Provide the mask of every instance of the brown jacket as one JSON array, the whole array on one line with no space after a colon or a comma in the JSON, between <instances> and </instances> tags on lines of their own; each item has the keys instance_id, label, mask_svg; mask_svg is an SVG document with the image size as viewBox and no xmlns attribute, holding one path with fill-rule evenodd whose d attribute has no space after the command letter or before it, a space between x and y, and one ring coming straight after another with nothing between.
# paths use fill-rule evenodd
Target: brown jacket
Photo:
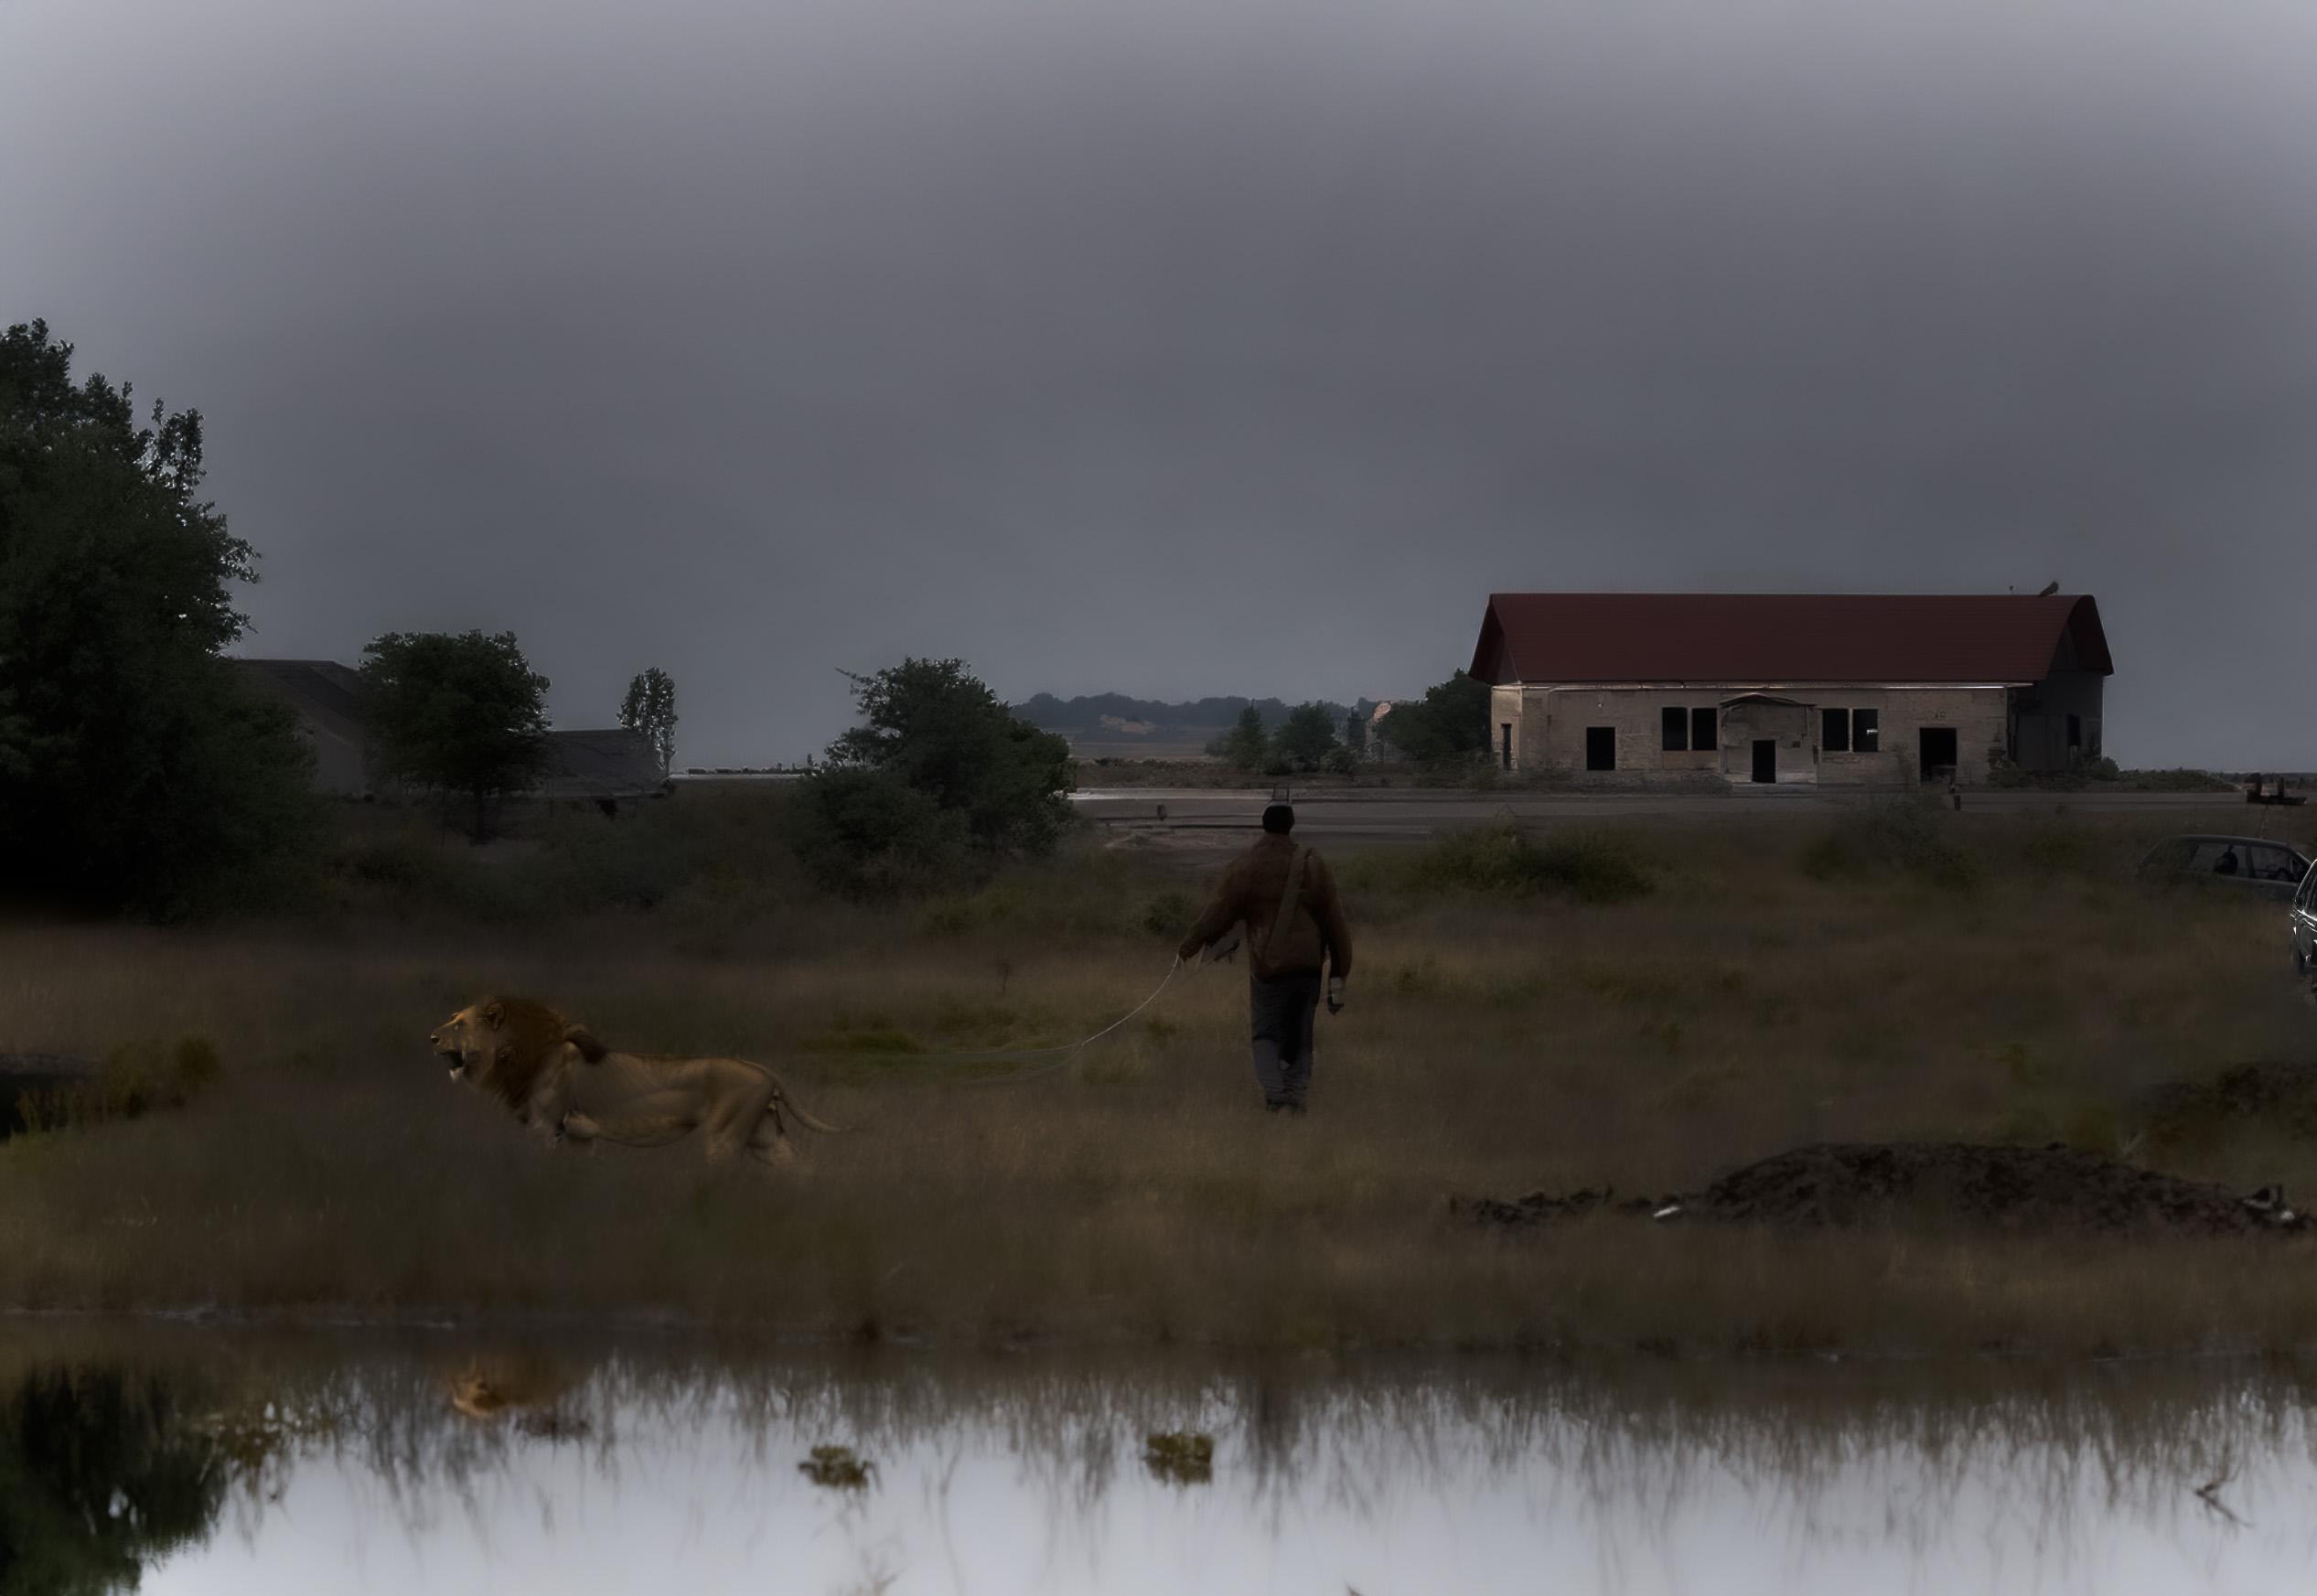
<instances>
[{"instance_id":1,"label":"brown jacket","mask_svg":"<svg viewBox=\"0 0 2317 1596\"><path fill-rule=\"evenodd\" d=\"M1348 927L1330 869L1316 852L1309 852L1293 919L1279 959L1271 959L1269 950L1271 931L1282 900L1294 849L1291 835L1268 834L1228 866L1212 899L1177 950L1185 960L1195 959L1203 948L1221 937L1235 923L1245 921L1250 968L1258 978L1319 970L1325 956L1335 977L1347 976L1353 959Z\"/></svg>"}]
</instances>

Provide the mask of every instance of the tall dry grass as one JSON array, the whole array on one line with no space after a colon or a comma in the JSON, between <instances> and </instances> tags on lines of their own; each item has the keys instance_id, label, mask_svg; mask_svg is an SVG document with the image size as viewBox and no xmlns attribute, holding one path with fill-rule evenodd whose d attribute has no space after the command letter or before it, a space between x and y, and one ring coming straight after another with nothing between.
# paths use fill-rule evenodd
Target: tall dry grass
<instances>
[{"instance_id":1,"label":"tall dry grass","mask_svg":"<svg viewBox=\"0 0 2317 1596\"><path fill-rule=\"evenodd\" d=\"M2125 1147L2144 1089L2253 1058L2309 1055L2313 1016L2285 971L2281 910L2214 891L2144 889L2129 872L2156 829L2141 822L1915 817L1971 866L1925 868L1906 850L1852 847L1838 869L1816 821L1635 822L1582 846L1635 863L1653 890L1615 902L1496 888L1456 855L1344 862L1359 950L1348 1012L1323 1022L1312 1117L1263 1117L1246 1055L1244 976L1207 969L1065 1072L1016 1083L973 1083L939 1055L1065 1042L1125 1012L1157 982L1198 885L1179 865L1091 848L944 901L869 910L813 900L767 870L721 900L681 871L655 907L477 917L458 898L371 883L310 920L201 932L26 923L0 927L0 1047L100 1055L147 1036L215 1037L224 1076L185 1109L0 1146L0 1302L21 1308L316 1310L371 1315L640 1315L767 1323L800 1333L924 1336L1737 1349L2012 1347L2075 1351L2302 1346L2317 1335L2312 1246L2063 1236L2002 1239L1899 1226L1824 1237L1602 1221L1508 1235L1452 1222L1445 1194L1606 1184L1637 1194L1695 1188L1722 1171L1805 1141L1968 1138ZM546 1153L428 1056L426 1031L485 991L538 995L636 1050L736 1052L780 1068L810 1109L853 1130L805 1141L796 1167L708 1170L695 1151ZM2249 1126L2166 1154L2184 1174L2317 1191L2317 1147Z\"/></svg>"}]
</instances>

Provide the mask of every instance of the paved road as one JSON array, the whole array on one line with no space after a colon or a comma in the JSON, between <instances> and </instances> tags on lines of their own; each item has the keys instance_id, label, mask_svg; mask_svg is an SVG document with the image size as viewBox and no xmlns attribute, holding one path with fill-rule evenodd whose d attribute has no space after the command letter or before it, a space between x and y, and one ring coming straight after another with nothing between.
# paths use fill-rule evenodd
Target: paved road
<instances>
[{"instance_id":1,"label":"paved road","mask_svg":"<svg viewBox=\"0 0 2317 1596\"><path fill-rule=\"evenodd\" d=\"M1786 815L1800 819L1823 819L1869 801L1863 793L1797 784L1712 794L1507 791L1497 793L1384 788L1290 790L1297 813L1297 836L1364 845L1421 842L1448 830L1508 815L1518 821L1548 824L1555 820ZM1246 790L1132 788L1087 789L1072 795L1078 810L1118 838L1141 836L1155 843L1182 847L1237 847L1260 828L1260 812L1273 796L1269 787ZM2299 810L2258 809L2226 794L2111 792L2061 793L1968 789L1962 794L1964 817L2043 812L2176 815L2183 829L2255 831Z\"/></svg>"}]
</instances>

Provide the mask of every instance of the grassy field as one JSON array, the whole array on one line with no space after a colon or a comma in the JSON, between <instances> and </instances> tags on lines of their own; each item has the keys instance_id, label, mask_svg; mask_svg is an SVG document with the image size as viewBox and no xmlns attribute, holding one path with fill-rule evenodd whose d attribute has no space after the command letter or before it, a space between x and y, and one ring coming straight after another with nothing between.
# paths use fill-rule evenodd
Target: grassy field
<instances>
[{"instance_id":1,"label":"grassy field","mask_svg":"<svg viewBox=\"0 0 2317 1596\"><path fill-rule=\"evenodd\" d=\"M1922 1218L1827 1236L1604 1218L1505 1233L1450 1219L1446 1195L1611 1184L1628 1194L1677 1191L1797 1142L1969 1138L2124 1149L2146 1088L2255 1059L2311 1057L2317 1018L2287 972L2280 905L2132 881L2129 865L2161 831L2242 827L2245 811L2151 821L1911 814L1645 822L1528 850L1502 836L1340 861L1359 946L1348 1012L1322 1024L1312 1115L1298 1122L1261 1115L1244 1043L1244 975L1234 966L1202 971L1068 1070L1019 1082L976 1078L937 1055L1061 1043L1117 1018L1158 983L1203 883L1182 864L1087 846L948 899L866 907L815 898L795 881L758 796L686 796L616 827L573 817L494 863L388 820L340 849L332 900L295 921L178 930L19 917L0 927L0 1049L164 1057L187 1035L213 1040L222 1075L188 1107L0 1144L0 1306L36 1310L196 1310L392 1318L636 1317L765 1324L797 1333L1005 1343L1032 1339L1764 1351L2132 1353L2302 1347L2317 1342L2317 1242L1970 1234ZM803 1139L794 1166L707 1169L696 1151L547 1152L430 1056L428 1029L484 992L535 995L635 1051L734 1051L779 1068L803 1103L849 1133ZM2225 1125L2188 1141L2142 1141L2133 1156L2179 1173L2317 1194L2317 1146L2259 1125Z\"/></svg>"}]
</instances>

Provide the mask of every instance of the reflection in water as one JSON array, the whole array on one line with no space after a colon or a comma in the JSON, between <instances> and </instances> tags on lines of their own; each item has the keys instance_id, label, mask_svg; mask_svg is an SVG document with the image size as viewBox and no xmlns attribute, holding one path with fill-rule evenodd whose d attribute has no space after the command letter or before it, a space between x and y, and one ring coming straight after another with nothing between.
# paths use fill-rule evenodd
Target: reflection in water
<instances>
[{"instance_id":1,"label":"reflection in water","mask_svg":"<svg viewBox=\"0 0 2317 1596\"><path fill-rule=\"evenodd\" d=\"M228 1473L214 1436L185 1418L182 1391L153 1374L134 1374L116 1366L75 1367L55 1365L26 1372L0 1401L0 1591L95 1593L134 1585L142 1565L209 1536L224 1497Z\"/></svg>"},{"instance_id":2,"label":"reflection in water","mask_svg":"<svg viewBox=\"0 0 2317 1596\"><path fill-rule=\"evenodd\" d=\"M453 1348L438 1339L127 1338L96 1347L82 1334L78 1362L21 1337L0 1348L6 1428L0 1451L0 1591L100 1591L142 1582L148 1591L509 1590L863 1591L1420 1591L2304 1590L2317 1559L2309 1394L2293 1374L2238 1367L1566 1366L1508 1360L1355 1361L707 1351L695 1348Z\"/></svg>"}]
</instances>

